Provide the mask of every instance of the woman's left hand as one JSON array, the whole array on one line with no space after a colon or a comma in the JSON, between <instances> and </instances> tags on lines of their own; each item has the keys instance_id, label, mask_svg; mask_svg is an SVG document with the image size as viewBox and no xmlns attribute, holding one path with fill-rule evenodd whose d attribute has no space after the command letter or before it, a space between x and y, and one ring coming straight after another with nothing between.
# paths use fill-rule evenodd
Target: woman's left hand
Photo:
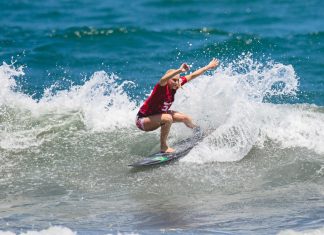
<instances>
[{"instance_id":1,"label":"woman's left hand","mask_svg":"<svg viewBox=\"0 0 324 235\"><path fill-rule=\"evenodd\" d=\"M213 58L209 64L207 65L208 69L212 69L216 68L219 64L219 61L217 59Z\"/></svg>"}]
</instances>

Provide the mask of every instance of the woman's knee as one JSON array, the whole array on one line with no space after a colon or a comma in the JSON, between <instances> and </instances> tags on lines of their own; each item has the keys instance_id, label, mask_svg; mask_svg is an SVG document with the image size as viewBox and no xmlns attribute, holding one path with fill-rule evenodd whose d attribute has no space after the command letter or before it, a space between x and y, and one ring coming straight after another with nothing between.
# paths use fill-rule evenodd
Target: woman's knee
<instances>
[{"instance_id":1,"label":"woman's knee","mask_svg":"<svg viewBox=\"0 0 324 235\"><path fill-rule=\"evenodd\" d=\"M171 114L163 114L162 119L162 123L165 124L167 123L170 124L173 122L173 119Z\"/></svg>"}]
</instances>

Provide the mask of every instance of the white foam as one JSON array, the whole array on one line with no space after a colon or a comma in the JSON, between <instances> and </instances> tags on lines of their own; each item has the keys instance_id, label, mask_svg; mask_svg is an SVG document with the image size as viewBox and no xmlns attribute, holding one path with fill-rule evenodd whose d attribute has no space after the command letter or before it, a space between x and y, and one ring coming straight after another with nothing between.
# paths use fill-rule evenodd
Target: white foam
<instances>
[{"instance_id":1,"label":"white foam","mask_svg":"<svg viewBox=\"0 0 324 235\"><path fill-rule=\"evenodd\" d=\"M53 226L49 228L44 230L38 231L29 231L21 233L19 233L21 235L75 235L78 233L74 232L68 228L64 227L57 226ZM16 235L16 233L15 233L8 231L0 231L0 235ZM17 235L19 234L17 232Z\"/></svg>"},{"instance_id":2,"label":"white foam","mask_svg":"<svg viewBox=\"0 0 324 235\"><path fill-rule=\"evenodd\" d=\"M320 109L315 106L305 105L278 105L264 104L263 106L262 115L260 115L260 119L262 120L261 135L259 140L261 143L268 138L278 143L283 148L303 147L314 151L318 154L324 154L324 113L320 112Z\"/></svg>"},{"instance_id":3,"label":"white foam","mask_svg":"<svg viewBox=\"0 0 324 235\"><path fill-rule=\"evenodd\" d=\"M187 84L177 92L175 103L171 108L191 115L196 122L206 130L213 130L183 161L202 163L216 161L234 161L242 159L255 145L262 147L265 140L269 139L276 142L281 148L300 147L308 148L320 154L324 153L324 115L321 107L306 105L279 105L264 103L265 97L278 96L295 96L298 89L299 80L292 66L273 62L261 63L253 59L251 54L247 54L228 64L224 64L213 73L202 76ZM27 148L33 146L37 146L43 143L43 133L51 133L52 128L59 128L76 120L83 123L88 130L109 132L123 127L133 132L136 130L134 126L134 118L138 108L135 101L131 100L125 90L125 86L135 84L131 82L121 82L117 76L101 71L95 72L82 86L73 86L66 90L55 92L55 85L45 91L44 95L38 102L29 96L18 91L15 80L24 75L23 68L3 63L0 67L0 81L2 85L0 89L0 108L4 106L12 108L17 115L0 127L0 147L7 149ZM187 129L182 125L173 125L170 137L179 135ZM39 123L35 127L34 122Z\"/></svg>"},{"instance_id":4,"label":"white foam","mask_svg":"<svg viewBox=\"0 0 324 235\"><path fill-rule=\"evenodd\" d=\"M119 128L134 128L134 120L137 109L136 103L131 100L125 91L125 87L134 84L131 82L120 82L118 77L113 74L110 75L103 71L99 71L94 73L87 82L80 86L73 86L66 90L55 92L55 85L45 90L44 95L40 100L36 101L31 97L19 91L15 80L24 75L23 67L14 68L15 66L4 63L0 67L0 82L2 85L0 88L0 106L3 116L7 116L0 126L0 147L6 149L22 149L42 144L43 139L38 137L44 133L59 127L76 119L82 122L89 131L113 131ZM35 122L40 123L35 126Z\"/></svg>"},{"instance_id":5,"label":"white foam","mask_svg":"<svg viewBox=\"0 0 324 235\"><path fill-rule=\"evenodd\" d=\"M278 233L278 235L324 235L324 227L320 228L311 230L300 231L299 233L299 231L291 230L285 230Z\"/></svg>"},{"instance_id":6,"label":"white foam","mask_svg":"<svg viewBox=\"0 0 324 235\"><path fill-rule=\"evenodd\" d=\"M0 66L0 84L1 82L0 91L0 105L10 104L11 105L17 105L23 107L24 107L25 103L34 103L34 101L28 96L22 93L14 91L17 85L15 79L15 78L20 77L24 75L23 68L23 66L16 68L12 65L9 65L4 62L2 63L4 64ZM22 103L20 102L23 101Z\"/></svg>"},{"instance_id":7,"label":"white foam","mask_svg":"<svg viewBox=\"0 0 324 235\"><path fill-rule=\"evenodd\" d=\"M82 118L85 124L89 129L98 130L111 130L118 127L129 127L132 122L133 125L133 119L129 119L130 115L134 116L136 107L135 102L132 102L126 93L123 87L134 83L130 82L117 83L118 77L113 74L110 75L103 71L95 72L85 84L81 86L73 86L66 90L54 92L55 85L50 88L45 90L44 96L37 102L31 97L20 92L15 91L16 85L15 78L24 75L22 66L16 69L13 65L8 65L4 63L0 67L0 80L3 85L0 89L0 105L5 105L19 109L30 111L32 115L36 116L52 114L57 115L78 112Z\"/></svg>"},{"instance_id":8,"label":"white foam","mask_svg":"<svg viewBox=\"0 0 324 235\"><path fill-rule=\"evenodd\" d=\"M63 112L64 113L73 111L81 113L84 122L89 129L103 131L101 130L109 131L120 128L130 127L134 122L134 118L130 119L130 116L135 117L136 107L135 103L132 102L124 90L124 87L132 82L123 82L121 85L117 84L118 77L113 74L109 75L103 71L97 71L91 77L83 86L75 86L68 90L61 91L54 95L52 92L47 92L44 98L40 100L39 104L42 111L46 110L46 112L53 111L57 113Z\"/></svg>"},{"instance_id":9,"label":"white foam","mask_svg":"<svg viewBox=\"0 0 324 235\"><path fill-rule=\"evenodd\" d=\"M180 90L174 107L191 115L204 129L213 130L208 136L185 157L182 161L201 163L216 161L236 161L241 159L256 145L262 146L263 142L268 138L279 143L283 147L305 147L320 153L324 152L323 145L324 115L316 109L312 110L295 105L279 105L263 103L263 100L267 97L282 95L287 96L295 96L298 89L299 82L292 66L271 62L262 64L252 59L251 55L246 55L228 65L222 67L210 76L203 76L193 81Z\"/></svg>"}]
</instances>

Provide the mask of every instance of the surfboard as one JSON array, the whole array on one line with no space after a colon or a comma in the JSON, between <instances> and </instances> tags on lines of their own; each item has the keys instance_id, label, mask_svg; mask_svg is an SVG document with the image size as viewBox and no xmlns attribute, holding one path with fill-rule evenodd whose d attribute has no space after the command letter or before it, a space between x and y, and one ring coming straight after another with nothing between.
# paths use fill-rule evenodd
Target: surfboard
<instances>
[{"instance_id":1,"label":"surfboard","mask_svg":"<svg viewBox=\"0 0 324 235\"><path fill-rule=\"evenodd\" d=\"M196 131L195 131L194 135L175 144L174 147L177 151L170 153L160 153L160 152L152 154L145 158L136 162L129 164L129 166L134 167L145 167L158 165L162 164L169 163L187 155L190 151L193 148L207 135L200 130Z\"/></svg>"}]
</instances>

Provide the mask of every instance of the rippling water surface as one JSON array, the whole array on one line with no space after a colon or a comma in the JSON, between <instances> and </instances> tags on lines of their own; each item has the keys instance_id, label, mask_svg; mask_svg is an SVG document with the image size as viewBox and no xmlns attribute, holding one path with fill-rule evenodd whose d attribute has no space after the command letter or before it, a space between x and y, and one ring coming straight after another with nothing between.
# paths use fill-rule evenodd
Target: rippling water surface
<instances>
[{"instance_id":1,"label":"rippling water surface","mask_svg":"<svg viewBox=\"0 0 324 235\"><path fill-rule=\"evenodd\" d=\"M75 0L43 1L14 0L0 3L0 190L0 234L19 234L36 230L40 234L214 234L286 234L304 230L310 234L323 233L324 221L324 56L324 30L323 17L324 5L319 1L220 1L142 0L128 2ZM134 127L134 119L140 105L164 72L186 61L194 70L209 62L212 57L220 58L221 63L218 69L207 73L188 84L178 91L172 108L190 114L199 125L210 134L185 157L172 165L144 170L132 170L126 165L158 150L159 132L143 133ZM193 134L184 125L174 124L170 134L170 143L173 144Z\"/></svg>"}]
</instances>

